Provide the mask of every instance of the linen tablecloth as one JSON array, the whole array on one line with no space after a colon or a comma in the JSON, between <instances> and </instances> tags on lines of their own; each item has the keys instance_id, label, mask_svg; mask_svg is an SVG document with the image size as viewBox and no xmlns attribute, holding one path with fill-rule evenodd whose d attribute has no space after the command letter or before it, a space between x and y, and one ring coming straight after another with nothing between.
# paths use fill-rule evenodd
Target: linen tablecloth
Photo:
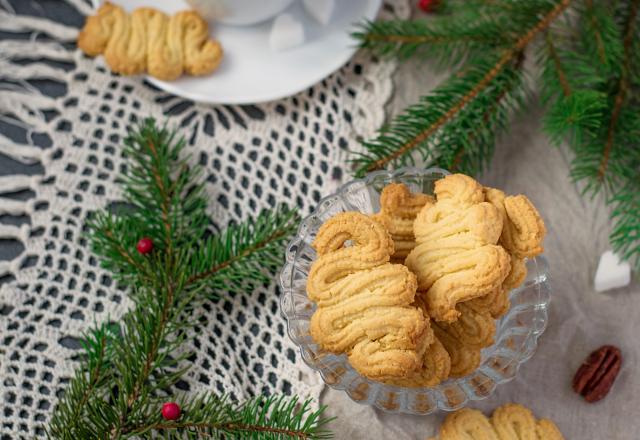
<instances>
[{"instance_id":1,"label":"linen tablecloth","mask_svg":"<svg viewBox=\"0 0 640 440\"><path fill-rule=\"evenodd\" d=\"M565 149L553 147L541 131L542 109L536 101L523 114L517 115L509 132L498 141L494 158L486 173L478 177L481 183L502 189L509 194L524 193L531 199L544 218L548 231L544 246L550 268L552 292L548 327L539 340L537 352L521 368L514 381L498 386L489 399L469 405L490 414L496 407L509 402L517 402L531 408L538 418L547 417L555 421L567 440L640 440L640 371L637 366L640 359L640 286L636 277L628 287L603 293L595 292L593 281L600 254L609 249L608 237L610 224L602 195L594 198L582 197L579 189L568 176L571 155ZM368 439L421 440L435 434L446 413L440 413L423 417L390 415L352 402L342 391L328 390L323 395L323 401L338 418L333 425L339 438ZM574 373L591 351L605 344L612 344L621 348L623 359L622 369L609 395L600 402L589 404L571 390L571 383ZM432 71L421 62L410 62L400 67L395 76L395 91L393 101L387 106L388 114L395 113L437 84L443 76Z\"/></svg>"},{"instance_id":2,"label":"linen tablecloth","mask_svg":"<svg viewBox=\"0 0 640 440\"><path fill-rule=\"evenodd\" d=\"M571 157L565 150L552 147L540 130L541 107L535 102L523 114L517 115L509 133L499 141L494 158L487 172L478 178L482 183L504 189L507 193L524 193L534 202L544 217L549 232L545 242L545 255L550 265L553 293L547 330L540 339L537 353L522 367L515 381L498 386L494 394L484 401L470 404L487 412L506 402L518 402L531 408L538 417L548 417L555 420L567 439L620 440L640 440L640 377L636 376L640 344L636 339L640 333L640 286L634 281L629 287L605 293L594 292L593 278L600 254L609 248L607 237L611 228L602 195L593 199L581 197L579 189L568 178L568 167ZM445 414L441 413L423 417L389 415L352 402L343 392L325 389L320 400L329 406L328 413L339 417L330 425L337 439L423 439L435 433ZM602 344L614 344L621 348L624 360L620 375L609 396L598 404L587 404L571 390L571 380L576 369L590 352ZM420 62L408 62L394 74L395 91L392 101L386 108L388 116L398 112L436 84L442 77ZM43 173L39 164L25 165L0 154L0 175ZM16 424L8 429L7 420L19 420L20 414L6 410L0 417L0 434L20 432ZM21 250L20 244L0 241L0 259L13 256ZM353 147L355 134L372 133L379 119L370 117L360 119L372 125L358 128L347 141ZM13 398L5 391L20 386L2 377L5 404ZM37 407L38 411L51 411L37 402L14 402L16 407ZM47 383L47 376L28 379L35 388ZM13 130L0 119L0 132L7 135ZM53 14L62 22L71 17L62 10ZM338 181L324 186L322 196L332 191ZM230 118L234 118L233 109L220 109ZM388 89L368 91L369 95L377 93L388 94ZM10 308L2 308L1 317L12 313ZM260 128L259 134L269 136L267 128ZM268 109L279 111L278 103L273 103ZM148 92L147 98L158 98L156 92ZM312 104L314 100L307 96L302 102ZM190 128L191 121L185 115L184 121ZM0 346L0 359L7 355ZM32 413L24 417L34 423ZM290 110L291 100L282 109ZM260 123L249 122L250 129ZM0 206L5 214L12 210ZM83 0L74 0L69 2L81 4Z\"/></svg>"}]
</instances>

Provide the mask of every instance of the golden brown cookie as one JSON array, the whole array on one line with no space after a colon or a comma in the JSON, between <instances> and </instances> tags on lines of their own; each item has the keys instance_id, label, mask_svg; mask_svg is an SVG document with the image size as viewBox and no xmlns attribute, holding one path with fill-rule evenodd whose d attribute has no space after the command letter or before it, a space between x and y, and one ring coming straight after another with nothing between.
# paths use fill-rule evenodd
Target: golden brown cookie
<instances>
[{"instance_id":1,"label":"golden brown cookie","mask_svg":"<svg viewBox=\"0 0 640 440\"><path fill-rule=\"evenodd\" d=\"M389 384L406 387L432 387L437 385L449 377L451 366L451 360L449 355L440 341L435 337L432 343L424 352L422 367L405 377L399 378L393 378L382 381Z\"/></svg>"},{"instance_id":2,"label":"golden brown cookie","mask_svg":"<svg viewBox=\"0 0 640 440\"><path fill-rule=\"evenodd\" d=\"M526 196L522 195L505 197L504 204L508 220L505 224L504 230L501 239L502 244L508 251L521 258L532 257L541 254L543 250L542 242L546 233L546 229L543 221L537 210Z\"/></svg>"},{"instance_id":3,"label":"golden brown cookie","mask_svg":"<svg viewBox=\"0 0 640 440\"><path fill-rule=\"evenodd\" d=\"M381 207L380 212L391 215L396 218L401 218L413 220L425 204L436 202L432 196L421 193L413 193L405 184L399 183L391 183L384 187L381 194L380 203Z\"/></svg>"},{"instance_id":4,"label":"golden brown cookie","mask_svg":"<svg viewBox=\"0 0 640 440\"><path fill-rule=\"evenodd\" d=\"M430 249L434 242L419 245L410 253L405 263L418 277L419 287L428 303L430 316L438 321L455 321L460 314L455 308L458 303L482 296L500 287L504 278L508 275L510 267L508 254L498 245L485 245L475 249L459 251L455 248L440 248L434 247Z\"/></svg>"},{"instance_id":5,"label":"golden brown cookie","mask_svg":"<svg viewBox=\"0 0 640 440\"><path fill-rule=\"evenodd\" d=\"M507 221L506 212L504 205L504 200L506 196L504 192L498 189L489 187L484 187L483 190L485 201L495 206L497 210L503 221L503 225Z\"/></svg>"},{"instance_id":6,"label":"golden brown cookie","mask_svg":"<svg viewBox=\"0 0 640 440\"><path fill-rule=\"evenodd\" d=\"M142 8L134 11L133 16L139 13L146 15L148 40L147 43L147 64L146 69L150 75L165 80L171 80L180 77L184 71L184 65L182 57L182 51L174 44L167 44L167 37L170 31L171 18L159 11L152 8ZM177 23L174 19L171 30L175 35L176 23ZM220 62L222 51L219 58L213 57Z\"/></svg>"},{"instance_id":7,"label":"golden brown cookie","mask_svg":"<svg viewBox=\"0 0 640 440\"><path fill-rule=\"evenodd\" d=\"M420 211L414 223L414 232L417 244L404 262L418 278L418 288L426 300L430 316L437 321L455 321L461 313L455 308L458 303L485 295L500 287L510 271L510 258L506 251L497 243L502 231L502 218L497 208L484 200L483 188L474 180L461 174L454 174L441 179L435 183L436 203L427 205Z\"/></svg>"},{"instance_id":8,"label":"golden brown cookie","mask_svg":"<svg viewBox=\"0 0 640 440\"><path fill-rule=\"evenodd\" d=\"M511 270L501 286L488 294L471 300L464 303L478 312L488 312L492 317L496 319L506 314L510 307L509 295L511 290L521 285L526 277L527 273L525 262L522 258L511 255Z\"/></svg>"},{"instance_id":9,"label":"golden brown cookie","mask_svg":"<svg viewBox=\"0 0 640 440\"><path fill-rule=\"evenodd\" d=\"M551 421L547 419L543 419L536 421L535 417L529 409L521 405L510 403L497 408L494 412L491 418L491 422L498 436L499 440L563 440L563 436L555 424Z\"/></svg>"},{"instance_id":10,"label":"golden brown cookie","mask_svg":"<svg viewBox=\"0 0 640 440\"><path fill-rule=\"evenodd\" d=\"M510 303L508 297L509 292L500 286L487 294L483 296L464 302L467 306L481 313L488 313L495 319L507 312L510 306Z\"/></svg>"},{"instance_id":11,"label":"golden brown cookie","mask_svg":"<svg viewBox=\"0 0 640 440\"><path fill-rule=\"evenodd\" d=\"M494 188L484 187L485 199L495 206L503 219L504 226L499 242L509 253L522 259L539 255L543 252L542 242L546 233L546 229L543 221L538 212L528 198L524 195L508 196L500 190Z\"/></svg>"},{"instance_id":12,"label":"golden brown cookie","mask_svg":"<svg viewBox=\"0 0 640 440\"><path fill-rule=\"evenodd\" d=\"M512 404L505 404L495 410L491 418L491 422L500 440L537 440L538 438L535 418L530 410L520 405Z\"/></svg>"},{"instance_id":13,"label":"golden brown cookie","mask_svg":"<svg viewBox=\"0 0 640 440\"><path fill-rule=\"evenodd\" d=\"M514 254L511 254L511 269L508 275L505 279L502 285L503 289L510 290L520 286L524 281L526 279L527 273L526 263L524 259L519 257Z\"/></svg>"},{"instance_id":14,"label":"golden brown cookie","mask_svg":"<svg viewBox=\"0 0 640 440\"><path fill-rule=\"evenodd\" d=\"M471 177L463 174L452 174L435 182L434 191L438 200L449 200L461 206L465 207L485 201L483 187L475 180Z\"/></svg>"},{"instance_id":15,"label":"golden brown cookie","mask_svg":"<svg viewBox=\"0 0 640 440\"><path fill-rule=\"evenodd\" d=\"M413 229L413 223L418 213L424 205L434 203L434 197L420 193L412 193L406 185L399 183L393 183L385 186L381 194L380 203L381 207L379 213L373 215L374 218L385 226L393 239L395 252L392 256L392 260L403 261L409 253L415 246L415 241Z\"/></svg>"},{"instance_id":16,"label":"golden brown cookie","mask_svg":"<svg viewBox=\"0 0 640 440\"><path fill-rule=\"evenodd\" d=\"M77 43L78 47L86 54L90 56L96 56L104 52L111 38L112 33L116 23L128 24L127 17L127 13L122 8L107 1L100 7L95 15L88 17L84 27L79 33Z\"/></svg>"},{"instance_id":17,"label":"golden brown cookie","mask_svg":"<svg viewBox=\"0 0 640 440\"><path fill-rule=\"evenodd\" d=\"M450 356L450 372L449 377L457 378L466 376L479 367L481 359L480 349L466 345L456 338L450 335L441 328L438 323L432 323L432 329L435 336L441 343Z\"/></svg>"},{"instance_id":18,"label":"golden brown cookie","mask_svg":"<svg viewBox=\"0 0 640 440\"><path fill-rule=\"evenodd\" d=\"M405 266L388 263L393 250L393 244L391 238L383 226L372 218L357 212L349 212L336 215L322 225L313 244L319 256L310 269L307 284L307 291L310 299L317 303L318 307L311 320L310 332L314 340L326 350L337 353L347 353L351 365L362 375L379 380L392 377L405 377L422 366L424 350L433 342L433 334L428 321L421 310L413 306L416 288L416 278ZM345 247L347 240L352 245Z\"/></svg>"},{"instance_id":19,"label":"golden brown cookie","mask_svg":"<svg viewBox=\"0 0 640 440\"><path fill-rule=\"evenodd\" d=\"M493 344L496 327L494 319L489 312L476 310L464 303L460 303L457 308L461 314L457 320L451 323L443 322L438 324L442 330L465 345L474 348L482 348L487 347Z\"/></svg>"},{"instance_id":20,"label":"golden brown cookie","mask_svg":"<svg viewBox=\"0 0 640 440\"><path fill-rule=\"evenodd\" d=\"M78 37L77 46L89 56L96 56L103 53L107 63L114 72L128 75L146 72L162 80L174 80L184 73L194 75L204 75L210 73L217 68L222 58L222 49L218 42L209 39L208 25L195 11L180 12L170 17L154 8L140 8L129 14L120 7L106 1L98 10L96 15L88 17L84 27Z\"/></svg>"},{"instance_id":21,"label":"golden brown cookie","mask_svg":"<svg viewBox=\"0 0 640 440\"><path fill-rule=\"evenodd\" d=\"M510 306L508 298L511 290L516 288L522 284L526 278L527 272L525 258L535 256L542 252L542 243L545 233L544 223L530 201L524 196L507 196L500 190L494 188L484 187L485 200L495 206L503 221L503 228L498 243L510 254L511 268L509 274L504 281L501 287L484 296L468 301L469 305L476 310L482 310L489 311L494 318L499 318L507 312Z\"/></svg>"},{"instance_id":22,"label":"golden brown cookie","mask_svg":"<svg viewBox=\"0 0 640 440\"><path fill-rule=\"evenodd\" d=\"M447 416L440 429L439 440L499 440L490 422L480 411L474 409L464 408Z\"/></svg>"},{"instance_id":23,"label":"golden brown cookie","mask_svg":"<svg viewBox=\"0 0 640 440\"><path fill-rule=\"evenodd\" d=\"M490 420L477 410L465 408L448 415L441 427L437 439L442 440L565 440L557 427L552 421L545 419L537 421L530 410L519 404L507 404L496 409Z\"/></svg>"},{"instance_id":24,"label":"golden brown cookie","mask_svg":"<svg viewBox=\"0 0 640 440\"><path fill-rule=\"evenodd\" d=\"M539 440L565 440L562 434L554 422L548 419L542 419L538 421L536 428Z\"/></svg>"},{"instance_id":25,"label":"golden brown cookie","mask_svg":"<svg viewBox=\"0 0 640 440\"><path fill-rule=\"evenodd\" d=\"M451 365L451 360L449 355L440 341L434 335L433 339L429 341L429 345L423 349L419 347L418 352L423 352L423 363L421 368L402 378L392 378L382 382L394 385L408 387L432 387L447 379L449 376ZM426 305L420 297L416 297L414 305L423 312L426 319L429 319L426 310Z\"/></svg>"},{"instance_id":26,"label":"golden brown cookie","mask_svg":"<svg viewBox=\"0 0 640 440\"><path fill-rule=\"evenodd\" d=\"M465 207L455 204L448 200L438 201L434 204L426 205L418 214L414 223L414 234L418 242L437 241L443 244L454 244L463 249L472 249L487 244L496 244L502 232L502 220L497 210L491 203L483 202Z\"/></svg>"}]
</instances>

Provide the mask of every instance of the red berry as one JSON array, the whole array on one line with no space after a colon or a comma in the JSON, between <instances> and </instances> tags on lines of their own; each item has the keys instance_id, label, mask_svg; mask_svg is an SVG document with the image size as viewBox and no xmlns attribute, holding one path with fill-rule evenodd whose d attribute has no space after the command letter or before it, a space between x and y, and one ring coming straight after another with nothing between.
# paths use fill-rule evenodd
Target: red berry
<instances>
[{"instance_id":1,"label":"red berry","mask_svg":"<svg viewBox=\"0 0 640 440\"><path fill-rule=\"evenodd\" d=\"M137 244L137 249L140 254L146 254L150 253L153 249L153 243L151 239L146 237L141 239L140 239Z\"/></svg>"},{"instance_id":2,"label":"red berry","mask_svg":"<svg viewBox=\"0 0 640 440\"><path fill-rule=\"evenodd\" d=\"M179 419L181 412L180 406L174 402L168 402L163 404L161 412L162 416L165 420L169 420L171 421Z\"/></svg>"},{"instance_id":3,"label":"red berry","mask_svg":"<svg viewBox=\"0 0 640 440\"><path fill-rule=\"evenodd\" d=\"M422 11L427 12L432 12L434 11L436 6L437 6L437 0L419 0L418 5L418 6Z\"/></svg>"}]
</instances>

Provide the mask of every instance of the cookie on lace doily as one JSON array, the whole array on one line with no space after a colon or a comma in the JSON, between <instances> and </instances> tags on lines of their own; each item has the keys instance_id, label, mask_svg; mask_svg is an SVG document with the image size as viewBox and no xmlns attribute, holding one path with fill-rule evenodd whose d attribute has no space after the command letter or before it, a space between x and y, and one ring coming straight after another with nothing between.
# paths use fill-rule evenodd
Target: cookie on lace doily
<instances>
[{"instance_id":1,"label":"cookie on lace doily","mask_svg":"<svg viewBox=\"0 0 640 440\"><path fill-rule=\"evenodd\" d=\"M12 261L0 261L0 396L1 433L13 438L31 438L42 435L48 418L77 364L73 361L82 333L97 322L119 319L132 305L123 286L116 286L88 247L84 233L86 216L119 201L122 194L114 183L125 164L119 147L129 125L148 115L181 129L188 143L189 161L205 168L202 177L210 202L214 230L281 202L297 206L303 215L347 178L347 150L358 150L358 136L369 137L383 121L383 104L390 95L393 64L373 62L366 54L359 54L344 68L304 92L283 100L255 106L204 106L158 91L139 78L117 77L98 61L90 60L74 48L78 29L38 15L38 2L20 2L21 11L35 5L33 16L16 15L0 3L0 31L30 33L33 38L1 41L2 92L0 96L0 118L21 133L16 138L0 137L0 153L41 170L40 174L0 176L0 215L29 218L23 226L0 225L0 237L18 240L25 249ZM186 393L206 389L230 393L238 399L261 393L293 393L317 399L323 384L318 376L306 367L288 336L278 309L278 293L275 283L251 292L206 303L192 318L198 322L184 349L195 351L190 371L177 388ZM54 13L79 25L91 10L83 0L58 1ZM406 18L409 11L405 0L388 1L381 13ZM41 78L57 83L55 96L49 96L35 86ZM12 196L18 190L30 196L26 202Z\"/></svg>"}]
</instances>

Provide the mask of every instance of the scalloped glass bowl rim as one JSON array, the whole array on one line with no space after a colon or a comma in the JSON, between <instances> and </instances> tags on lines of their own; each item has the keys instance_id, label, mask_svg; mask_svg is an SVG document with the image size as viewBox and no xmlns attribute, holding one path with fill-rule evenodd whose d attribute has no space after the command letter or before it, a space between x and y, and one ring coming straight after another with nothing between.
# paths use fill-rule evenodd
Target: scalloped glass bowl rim
<instances>
[{"instance_id":1,"label":"scalloped glass bowl rim","mask_svg":"<svg viewBox=\"0 0 640 440\"><path fill-rule=\"evenodd\" d=\"M287 334L299 348L303 361L311 368L319 372L325 383L333 388L343 390L356 402L373 406L387 412L423 415L439 410L450 411L462 408L468 401L485 399L490 396L498 385L510 381L516 376L519 366L528 360L535 352L538 338L545 330L547 323L547 309L551 294L547 262L542 256L527 261L528 277L524 284L510 293L512 306L508 313L497 322L496 343L483 350L481 366L468 376L448 380L432 388L404 388L373 381L358 374L349 364L345 355L336 355L322 351L313 341L306 330L315 305L306 297L306 289L300 285L306 283L306 274L300 267L301 253L310 251L308 236L322 223L321 216L332 209L339 208L330 215L346 210L345 205L354 208L354 203L344 197L352 196L351 189L365 190L369 197L377 193L373 183L408 182L415 187L416 180L422 180L422 186L448 174L446 170L435 168L425 169L406 167L393 171L377 171L369 174L362 179L355 179L341 186L337 192L322 199L315 210L301 222L296 235L287 246L285 264L278 279L282 290L280 302L281 312L287 323Z\"/></svg>"}]
</instances>

